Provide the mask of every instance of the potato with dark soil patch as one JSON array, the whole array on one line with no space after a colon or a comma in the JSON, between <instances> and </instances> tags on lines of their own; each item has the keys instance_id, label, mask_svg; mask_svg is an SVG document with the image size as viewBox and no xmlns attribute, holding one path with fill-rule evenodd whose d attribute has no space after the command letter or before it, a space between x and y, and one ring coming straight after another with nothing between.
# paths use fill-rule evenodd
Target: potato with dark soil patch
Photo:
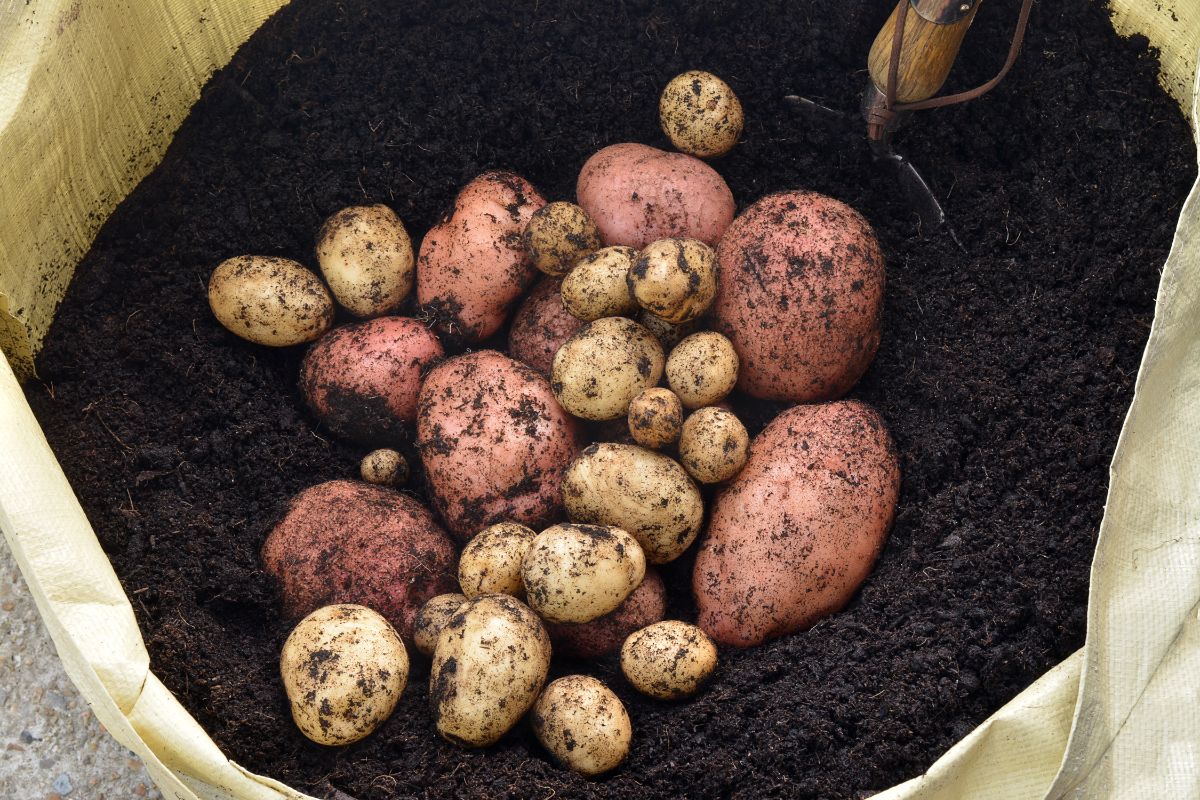
<instances>
[{"instance_id":1,"label":"potato with dark soil patch","mask_svg":"<svg viewBox=\"0 0 1200 800\"><path fill-rule=\"evenodd\" d=\"M679 461L691 477L703 484L719 483L733 478L744 466L748 457L749 435L744 425L732 411L720 407L710 406L694 411L683 424L679 445Z\"/></svg>"},{"instance_id":2,"label":"potato with dark soil patch","mask_svg":"<svg viewBox=\"0 0 1200 800\"><path fill-rule=\"evenodd\" d=\"M631 634L622 645L620 663L623 674L634 688L646 695L664 700L675 700L694 695L711 676L718 664L718 651L712 640L698 627L681 621L671 620L656 623Z\"/></svg>"},{"instance_id":3,"label":"potato with dark soil patch","mask_svg":"<svg viewBox=\"0 0 1200 800\"><path fill-rule=\"evenodd\" d=\"M704 242L694 239L659 239L643 249L628 273L627 280L630 294L642 309L666 322L677 325L696 320L706 312L714 301L717 290L717 262L715 252Z\"/></svg>"},{"instance_id":4,"label":"potato with dark soil patch","mask_svg":"<svg viewBox=\"0 0 1200 800\"><path fill-rule=\"evenodd\" d=\"M319 231L315 250L321 271L339 304L358 317L373 317L392 312L408 297L413 285L415 272L413 250L410 238L401 220L391 208L381 204L343 208L328 218Z\"/></svg>"},{"instance_id":5,"label":"potato with dark soil patch","mask_svg":"<svg viewBox=\"0 0 1200 800\"><path fill-rule=\"evenodd\" d=\"M463 593L448 593L435 596L427 601L421 608L415 618L413 633L413 643L417 650L427 657L432 657L441 631L468 599Z\"/></svg>"},{"instance_id":6,"label":"potato with dark soil patch","mask_svg":"<svg viewBox=\"0 0 1200 800\"><path fill-rule=\"evenodd\" d=\"M663 351L657 340L645 329L632 320L620 317L608 317L589 323L569 339L555 355L550 382L555 396L569 413L581 418L596 421L612 420L625 416L630 402L640 392L657 384L661 378L664 365Z\"/></svg>"},{"instance_id":7,"label":"potato with dark soil patch","mask_svg":"<svg viewBox=\"0 0 1200 800\"><path fill-rule=\"evenodd\" d=\"M589 322L606 317L627 316L637 311L638 307L627 286L627 274L637 258L637 251L632 248L621 246L611 246L595 252L578 262L562 282L562 301L568 312L579 320Z\"/></svg>"},{"instance_id":8,"label":"potato with dark soil patch","mask_svg":"<svg viewBox=\"0 0 1200 800\"><path fill-rule=\"evenodd\" d=\"M544 206L533 214L524 232L524 243L535 267L549 276L561 276L566 274L576 262L601 247L601 239L599 229L586 211L573 203L557 201Z\"/></svg>"},{"instance_id":9,"label":"potato with dark soil patch","mask_svg":"<svg viewBox=\"0 0 1200 800\"><path fill-rule=\"evenodd\" d=\"M665 368L668 384L687 408L693 409L719 404L736 386L739 367L738 357L732 343L724 336L715 332L706 331L690 335L681 341L669 354Z\"/></svg>"},{"instance_id":10,"label":"potato with dark soil patch","mask_svg":"<svg viewBox=\"0 0 1200 800\"><path fill-rule=\"evenodd\" d=\"M616 694L597 679L582 675L571 675L556 680L549 685L538 699L531 713L531 724L536 737L558 763L582 775L591 777L605 773L619 766L627 757L632 736L632 727L628 713Z\"/></svg>"},{"instance_id":11,"label":"potato with dark soil patch","mask_svg":"<svg viewBox=\"0 0 1200 800\"><path fill-rule=\"evenodd\" d=\"M508 342L510 355L548 377L551 372L554 357L560 347L585 324L566 310L561 291L562 279L547 277L542 278L534 287L518 309L510 327Z\"/></svg>"},{"instance_id":12,"label":"potato with dark soil patch","mask_svg":"<svg viewBox=\"0 0 1200 800\"><path fill-rule=\"evenodd\" d=\"M564 523L552 526L538 534L526 555L522 567L522 576L530 606L548 622L586 623L612 612L634 591L644 578L646 563L644 554L636 539L624 530L609 526Z\"/></svg>"},{"instance_id":13,"label":"potato with dark soil patch","mask_svg":"<svg viewBox=\"0 0 1200 800\"><path fill-rule=\"evenodd\" d=\"M266 256L239 256L222 262L213 272L208 282L208 301L213 314L222 325L237 336L260 345L284 347L316 340L330 328L334 319L333 299L316 274L291 259Z\"/></svg>"},{"instance_id":14,"label":"potato with dark soil patch","mask_svg":"<svg viewBox=\"0 0 1200 800\"><path fill-rule=\"evenodd\" d=\"M594 620L583 623L547 623L547 628L556 653L584 660L595 660L618 650L629 635L639 629L663 619L666 613L666 589L658 571L647 566L642 582L616 609Z\"/></svg>"},{"instance_id":15,"label":"potato with dark soil patch","mask_svg":"<svg viewBox=\"0 0 1200 800\"><path fill-rule=\"evenodd\" d=\"M744 127L744 115L742 105L734 92L723 80L708 72L692 70L674 77L663 90L659 103L660 126L676 148L685 153L704 158L724 155L736 145Z\"/></svg>"},{"instance_id":16,"label":"potato with dark soil patch","mask_svg":"<svg viewBox=\"0 0 1200 800\"><path fill-rule=\"evenodd\" d=\"M627 415L629 433L637 444L652 449L659 449L671 444L679 439L683 423L683 406L678 396L669 389L655 387L642 391L631 401Z\"/></svg>"}]
</instances>

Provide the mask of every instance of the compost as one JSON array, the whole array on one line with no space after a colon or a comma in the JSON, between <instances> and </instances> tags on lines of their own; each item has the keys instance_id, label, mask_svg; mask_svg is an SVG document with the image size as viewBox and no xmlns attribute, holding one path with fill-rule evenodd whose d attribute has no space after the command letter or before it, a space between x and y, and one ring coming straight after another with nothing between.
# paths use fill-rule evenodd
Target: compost
<instances>
[{"instance_id":1,"label":"compost","mask_svg":"<svg viewBox=\"0 0 1200 800\"><path fill-rule=\"evenodd\" d=\"M1083 643L1089 563L1105 498L1109 464L1153 314L1155 286L1196 161L1185 118L1157 83L1157 62L1145 39L1116 37L1102 7L1081 0L1037 4L1021 60L999 89L973 104L922 114L896 140L942 198L962 247L944 233L923 231L886 174L876 171L858 128L826 126L792 114L780 98L793 91L848 110L856 106L869 44L894 4L880 0L560 3L297 0L270 20L208 84L163 161L108 221L76 275L26 392L134 605L157 674L235 762L318 796L389 797L860 797L918 774L966 732ZM437 738L427 706L423 658L395 715L369 739L344 749L324 749L305 740L290 719L278 672L278 651L288 630L258 549L290 496L322 480L354 476L365 450L336 441L305 412L296 384L303 347L278 351L247 344L222 329L206 307L205 282L219 260L244 253L278 254L312 264L313 238L323 218L345 205L384 202L420 237L470 178L491 167L526 175L549 199L571 198L580 164L601 146L627 140L668 147L657 125L657 95L671 77L690 67L711 70L732 84L747 110L744 140L716 165L742 208L769 191L803 187L830 194L862 210L879 233L889 264L883 343L873 366L852 393L882 411L902 453L903 485L897 521L878 567L849 609L807 631L749 650L724 652L715 680L696 700L673 704L644 699L621 680L614 657L583 668L617 690L634 722L629 763L604 780L590 782L553 765L524 724L492 748L465 752ZM947 88L966 89L991 77L1004 57L1018 2L984 3ZM690 619L690 557L662 569L678 615ZM739 400L737 409L756 431L779 409Z\"/></svg>"}]
</instances>

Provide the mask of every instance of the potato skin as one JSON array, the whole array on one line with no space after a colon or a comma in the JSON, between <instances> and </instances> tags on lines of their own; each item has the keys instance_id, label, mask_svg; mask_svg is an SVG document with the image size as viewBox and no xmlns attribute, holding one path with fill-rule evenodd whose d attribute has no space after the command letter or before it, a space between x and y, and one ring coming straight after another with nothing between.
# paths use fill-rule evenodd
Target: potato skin
<instances>
[{"instance_id":1,"label":"potato skin","mask_svg":"<svg viewBox=\"0 0 1200 800\"><path fill-rule=\"evenodd\" d=\"M678 440L681 433L683 422L683 406L678 396L669 389L654 387L640 393L631 401L627 416L629 433L638 445L651 449L660 449Z\"/></svg>"},{"instance_id":2,"label":"potato skin","mask_svg":"<svg viewBox=\"0 0 1200 800\"><path fill-rule=\"evenodd\" d=\"M627 680L639 691L649 696L664 700L680 699L695 694L711 676L717 665L718 653L713 641L697 626L677 620L669 620L656 623L635 632L628 637L621 648L621 669Z\"/></svg>"},{"instance_id":3,"label":"potato skin","mask_svg":"<svg viewBox=\"0 0 1200 800\"><path fill-rule=\"evenodd\" d=\"M279 582L284 617L299 618L325 605L344 603L362 604L382 614L406 641L411 641L414 617L425 601L436 595L454 591L456 553L452 542L427 510L410 497L395 491L359 482L334 480L308 488L293 499L285 516L270 532L261 550L265 571Z\"/></svg>"},{"instance_id":4,"label":"potato skin","mask_svg":"<svg viewBox=\"0 0 1200 800\"><path fill-rule=\"evenodd\" d=\"M605 245L626 245L639 250L654 241L667 238L696 238L714 247L734 217L735 203L729 187L717 172L700 160L688 155L666 152L643 144L624 143L605 147L589 158L581 170L577 184L577 201L597 222Z\"/></svg>"},{"instance_id":5,"label":"potato skin","mask_svg":"<svg viewBox=\"0 0 1200 800\"><path fill-rule=\"evenodd\" d=\"M334 309L332 297L315 273L290 259L266 256L240 256L224 260L211 274L208 285L208 300L215 317L227 329L239 337L260 345L284 347L316 340L333 325Z\"/></svg>"},{"instance_id":6,"label":"potato skin","mask_svg":"<svg viewBox=\"0 0 1200 800\"><path fill-rule=\"evenodd\" d=\"M810 402L836 398L846 393L866 370L878 349L885 280L884 258L871 227L857 211L836 200L813 192L793 191L767 196L749 207L729 227L717 250L719 291L711 316L713 327L732 341L740 360L738 388L754 397L789 402Z\"/></svg>"},{"instance_id":7,"label":"potato skin","mask_svg":"<svg viewBox=\"0 0 1200 800\"><path fill-rule=\"evenodd\" d=\"M498 352L483 350L451 358L432 369L422 385L418 402L417 445L424 465L432 503L452 533L464 541L494 522L513 521L537 529L562 516L560 488L562 475L578 449L576 423L561 409L543 375Z\"/></svg>"},{"instance_id":8,"label":"potato skin","mask_svg":"<svg viewBox=\"0 0 1200 800\"><path fill-rule=\"evenodd\" d=\"M679 442L679 460L689 475L699 482L705 484L719 483L733 478L744 466L748 457L749 435L742 422L732 411L714 406L709 406L697 410L684 422Z\"/></svg>"},{"instance_id":9,"label":"potato skin","mask_svg":"<svg viewBox=\"0 0 1200 800\"><path fill-rule=\"evenodd\" d=\"M717 266L715 252L706 243L690 238L676 238L655 241L643 249L626 275L629 293L643 310L671 324L678 325L698 319L706 312L714 301L717 288Z\"/></svg>"},{"instance_id":10,"label":"potato skin","mask_svg":"<svg viewBox=\"0 0 1200 800\"><path fill-rule=\"evenodd\" d=\"M692 579L701 628L720 644L750 646L803 629L844 607L867 576L884 543L895 514L900 482L898 458L890 436L879 414L859 401L839 401L820 405L797 406L780 414L752 443L746 467L713 502L707 535L698 552Z\"/></svg>"},{"instance_id":11,"label":"potato skin","mask_svg":"<svg viewBox=\"0 0 1200 800\"><path fill-rule=\"evenodd\" d=\"M490 337L502 326L511 307L538 274L523 243L523 233L532 215L546 202L528 181L510 172L488 172L472 180L457 196L452 212L427 233L421 244L417 268L417 296L424 313L435 322L439 330L456 341L477 342Z\"/></svg>"},{"instance_id":12,"label":"potato skin","mask_svg":"<svg viewBox=\"0 0 1200 800\"><path fill-rule=\"evenodd\" d=\"M435 596L429 600L421 607L414 620L413 643L416 649L427 657L432 657L441 631L459 609L469 599L462 593L448 593Z\"/></svg>"},{"instance_id":13,"label":"potato skin","mask_svg":"<svg viewBox=\"0 0 1200 800\"><path fill-rule=\"evenodd\" d=\"M337 301L354 315L361 318L378 316L395 310L411 291L415 275L412 243L403 223L393 210L386 205L376 204L369 206L355 206L344 208L330 216L323 224L317 236L316 255L322 272Z\"/></svg>"},{"instance_id":14,"label":"potato skin","mask_svg":"<svg viewBox=\"0 0 1200 800\"><path fill-rule=\"evenodd\" d=\"M629 533L613 526L560 523L544 530L535 538L522 564L522 577L530 606L547 622L587 623L614 610L643 582L646 566L645 557L641 547Z\"/></svg>"},{"instance_id":15,"label":"potato skin","mask_svg":"<svg viewBox=\"0 0 1200 800\"><path fill-rule=\"evenodd\" d=\"M662 620L666 613L666 589L658 571L647 566L642 583L612 612L586 623L545 623L556 653L583 660L595 660L617 651L629 635L639 629Z\"/></svg>"},{"instance_id":16,"label":"potato skin","mask_svg":"<svg viewBox=\"0 0 1200 800\"><path fill-rule=\"evenodd\" d=\"M579 259L598 249L601 245L599 229L583 209L573 203L557 201L546 205L534 213L524 232L524 243L536 268L547 275L556 276L565 275Z\"/></svg>"},{"instance_id":17,"label":"potato skin","mask_svg":"<svg viewBox=\"0 0 1200 800\"><path fill-rule=\"evenodd\" d=\"M547 276L541 279L530 292L515 314L509 333L509 354L546 376L550 375L554 357L560 347L585 324L569 313L564 305L561 291L562 279Z\"/></svg>"},{"instance_id":18,"label":"potato skin","mask_svg":"<svg viewBox=\"0 0 1200 800\"><path fill-rule=\"evenodd\" d=\"M614 246L601 249L580 260L562 281L562 301L569 314L580 320L590 322L604 317L627 316L638 310L638 305L628 290L627 275L637 258L637 250L622 246Z\"/></svg>"},{"instance_id":19,"label":"potato skin","mask_svg":"<svg viewBox=\"0 0 1200 800\"><path fill-rule=\"evenodd\" d=\"M736 386L739 368L739 360L733 345L724 335L710 331L704 331L685 337L669 354L665 368L668 384L679 397L684 406L691 409L714 405L722 401Z\"/></svg>"},{"instance_id":20,"label":"potato skin","mask_svg":"<svg viewBox=\"0 0 1200 800\"><path fill-rule=\"evenodd\" d=\"M310 348L301 365L300 388L310 409L334 435L368 446L396 444L410 439L405 427L416 420L418 394L423 372L443 357L444 351L436 335L418 320L400 317L382 317L366 321L340 326L322 338Z\"/></svg>"},{"instance_id":21,"label":"potato skin","mask_svg":"<svg viewBox=\"0 0 1200 800\"><path fill-rule=\"evenodd\" d=\"M410 473L407 461L401 453L393 449L381 448L368 453L360 462L360 475L363 480L369 483L387 486L400 486L407 482Z\"/></svg>"},{"instance_id":22,"label":"potato skin","mask_svg":"<svg viewBox=\"0 0 1200 800\"><path fill-rule=\"evenodd\" d=\"M510 522L501 522L490 526L473 537L466 545L460 555L458 573L460 586L467 597L472 597L482 594L507 594L524 599L525 591L521 576L522 563L536 536L536 532L526 526Z\"/></svg>"},{"instance_id":23,"label":"potato skin","mask_svg":"<svg viewBox=\"0 0 1200 800\"><path fill-rule=\"evenodd\" d=\"M570 413L581 418L596 421L617 419L627 414L629 403L640 392L657 384L662 375L665 361L661 346L651 333L630 319L619 317L606 317L587 324L568 340L555 355L551 376L551 387L560 404Z\"/></svg>"},{"instance_id":24,"label":"potato skin","mask_svg":"<svg viewBox=\"0 0 1200 800\"><path fill-rule=\"evenodd\" d=\"M627 757L632 736L632 726L627 711L615 693L597 679L582 675L573 675L559 678L546 687L531 711L531 724L536 737L560 764L587 777L603 774L619 766Z\"/></svg>"},{"instance_id":25,"label":"potato skin","mask_svg":"<svg viewBox=\"0 0 1200 800\"><path fill-rule=\"evenodd\" d=\"M659 108L661 128L676 148L685 153L700 157L713 157L723 155L736 145L744 127L744 113L739 100L729 85L713 74L692 69L675 77L666 86L660 97Z\"/></svg>"}]
</instances>

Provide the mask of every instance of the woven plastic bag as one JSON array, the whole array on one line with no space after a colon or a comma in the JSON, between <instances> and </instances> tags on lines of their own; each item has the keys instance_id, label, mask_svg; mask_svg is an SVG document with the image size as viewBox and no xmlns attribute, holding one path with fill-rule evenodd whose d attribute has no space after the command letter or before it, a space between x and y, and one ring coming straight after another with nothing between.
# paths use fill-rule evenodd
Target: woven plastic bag
<instances>
[{"instance_id":1,"label":"woven plastic bag","mask_svg":"<svg viewBox=\"0 0 1200 800\"><path fill-rule=\"evenodd\" d=\"M0 0L0 199L23 214L0 213L0 349L0 462L0 524L70 676L111 734L141 757L165 796L182 800L275 800L307 796L231 763L153 674L131 606L16 382L27 374L76 264L113 208L157 163L204 82L284 0L30 0ZM1156 313L1131 405L1112 463L1109 494L1092 571L1086 646L1023 692L940 758L927 774L880 794L878 798L1200 798L1200 543L1200 183L1186 202L1160 285ZM1191 0L1112 0L1114 26L1123 34L1144 33L1160 52L1164 86L1199 123L1195 71L1200 40L1200 1Z\"/></svg>"}]
</instances>

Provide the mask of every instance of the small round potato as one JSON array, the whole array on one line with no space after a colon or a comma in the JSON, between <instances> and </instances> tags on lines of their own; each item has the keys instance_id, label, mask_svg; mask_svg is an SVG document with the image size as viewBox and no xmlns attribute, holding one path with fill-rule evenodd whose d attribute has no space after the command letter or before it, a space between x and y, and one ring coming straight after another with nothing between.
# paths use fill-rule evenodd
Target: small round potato
<instances>
[{"instance_id":1,"label":"small round potato","mask_svg":"<svg viewBox=\"0 0 1200 800\"><path fill-rule=\"evenodd\" d=\"M622 672L633 687L644 694L669 701L694 695L716 669L718 656L715 644L699 627L678 620L669 620L656 623L631 634L622 646L620 660Z\"/></svg>"},{"instance_id":2,"label":"small round potato","mask_svg":"<svg viewBox=\"0 0 1200 800\"><path fill-rule=\"evenodd\" d=\"M302 619L291 632L282 649L280 671L295 723L304 735L318 744L343 745L360 740L372 732L391 715L406 685L410 666L403 641L383 616L364 606L341 604L322 607Z\"/></svg>"},{"instance_id":3,"label":"small round potato","mask_svg":"<svg viewBox=\"0 0 1200 800\"><path fill-rule=\"evenodd\" d=\"M415 616L413 632L413 642L418 651L428 657L432 657L441 631L458 610L468 599L464 594L448 593L435 596L425 603Z\"/></svg>"},{"instance_id":4,"label":"small round potato","mask_svg":"<svg viewBox=\"0 0 1200 800\"><path fill-rule=\"evenodd\" d=\"M316 274L291 259L265 256L240 256L223 261L212 273L208 286L208 298L211 309L219 322L237 336L257 344L282 347L313 341L330 329L334 319L333 299Z\"/></svg>"},{"instance_id":5,"label":"small round potato","mask_svg":"<svg viewBox=\"0 0 1200 800\"><path fill-rule=\"evenodd\" d=\"M539 741L561 765L588 777L599 775L618 767L628 755L632 732L632 727L627 711L614 692L597 679L582 675L572 675L557 679L545 689L533 707L531 721L534 732Z\"/></svg>"},{"instance_id":6,"label":"small round potato","mask_svg":"<svg viewBox=\"0 0 1200 800\"><path fill-rule=\"evenodd\" d=\"M587 323L604 317L627 316L638 310L638 305L630 293L627 282L627 276L639 253L633 248L622 246L612 246L597 251L580 260L564 279L562 287L562 298L564 306L572 316Z\"/></svg>"},{"instance_id":7,"label":"small round potato","mask_svg":"<svg viewBox=\"0 0 1200 800\"><path fill-rule=\"evenodd\" d=\"M643 447L658 449L673 443L679 438L683 421L683 408L679 397L668 389L654 387L643 391L631 401L627 415L629 431L635 442Z\"/></svg>"},{"instance_id":8,"label":"small round potato","mask_svg":"<svg viewBox=\"0 0 1200 800\"><path fill-rule=\"evenodd\" d=\"M646 311L669 323L680 324L697 319L707 311L716 297L717 283L717 263L714 249L697 239L663 239L652 243L642 250L627 277L630 292L639 306Z\"/></svg>"},{"instance_id":9,"label":"small round potato","mask_svg":"<svg viewBox=\"0 0 1200 800\"><path fill-rule=\"evenodd\" d=\"M697 410L684 422L679 444L680 462L690 475L698 481L707 484L723 482L737 475L745 465L749 450L749 434L737 415L725 409L711 406Z\"/></svg>"},{"instance_id":10,"label":"small round potato","mask_svg":"<svg viewBox=\"0 0 1200 800\"><path fill-rule=\"evenodd\" d=\"M369 483L388 486L400 486L407 482L410 474L409 466L404 456L396 450L385 448L381 448L368 453L360 463L360 473L363 480Z\"/></svg>"},{"instance_id":11,"label":"small round potato","mask_svg":"<svg viewBox=\"0 0 1200 800\"><path fill-rule=\"evenodd\" d=\"M668 357L665 368L668 384L679 397L685 407L694 409L719 403L732 391L737 382L739 363L737 354L730 340L719 333L706 331L689 335L673 349Z\"/></svg>"},{"instance_id":12,"label":"small round potato","mask_svg":"<svg viewBox=\"0 0 1200 800\"><path fill-rule=\"evenodd\" d=\"M411 292L415 275L412 243L403 223L393 210L384 204L343 208L327 219L321 227L316 244L316 254L321 271L338 302L358 318L381 316L395 310Z\"/></svg>"},{"instance_id":13,"label":"small round potato","mask_svg":"<svg viewBox=\"0 0 1200 800\"><path fill-rule=\"evenodd\" d=\"M682 340L700 329L700 320L694 320L676 325L665 321L646 311L641 311L636 318L639 323L653 334L660 343L665 352L669 352Z\"/></svg>"},{"instance_id":14,"label":"small round potato","mask_svg":"<svg viewBox=\"0 0 1200 800\"><path fill-rule=\"evenodd\" d=\"M660 98L659 108L661 128L678 150L699 157L713 157L725 154L735 146L745 125L743 109L735 93L723 80L708 72L693 70L677 76L668 83Z\"/></svg>"},{"instance_id":15,"label":"small round potato","mask_svg":"<svg viewBox=\"0 0 1200 800\"><path fill-rule=\"evenodd\" d=\"M544 273L553 276L565 275L576 262L601 247L602 243L599 229L593 219L579 206L568 202L558 201L547 204L533 214L524 232L524 243L535 266Z\"/></svg>"},{"instance_id":16,"label":"small round potato","mask_svg":"<svg viewBox=\"0 0 1200 800\"><path fill-rule=\"evenodd\" d=\"M501 522L490 526L472 538L461 553L458 572L459 582L463 592L468 598L483 594L499 593L524 598L525 592L521 574L522 563L537 534L532 529L515 522Z\"/></svg>"},{"instance_id":17,"label":"small round potato","mask_svg":"<svg viewBox=\"0 0 1200 800\"><path fill-rule=\"evenodd\" d=\"M596 619L616 609L642 582L646 567L645 555L636 539L624 530L609 526L562 523L544 530L535 539L523 562L522 575L531 607L547 621L583 623Z\"/></svg>"},{"instance_id":18,"label":"small round potato","mask_svg":"<svg viewBox=\"0 0 1200 800\"><path fill-rule=\"evenodd\" d=\"M619 317L607 317L587 324L564 344L555 355L551 378L551 389L562 408L576 417L597 421L617 419L626 415L630 401L643 390L656 385L662 376L664 361L662 348L649 332L632 320Z\"/></svg>"}]
</instances>

